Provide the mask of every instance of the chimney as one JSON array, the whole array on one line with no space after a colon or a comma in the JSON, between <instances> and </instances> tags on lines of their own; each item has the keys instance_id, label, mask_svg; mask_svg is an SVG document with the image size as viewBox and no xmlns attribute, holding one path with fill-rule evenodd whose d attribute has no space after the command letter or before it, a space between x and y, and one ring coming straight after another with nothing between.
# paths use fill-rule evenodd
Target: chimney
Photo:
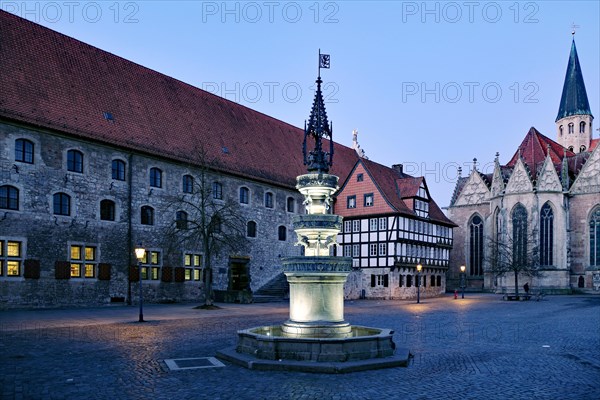
<instances>
[{"instance_id":1,"label":"chimney","mask_svg":"<svg viewBox=\"0 0 600 400\"><path fill-rule=\"evenodd\" d=\"M393 166L392 164L392 169L393 169L400 174L403 174L403 164L394 164Z\"/></svg>"}]
</instances>

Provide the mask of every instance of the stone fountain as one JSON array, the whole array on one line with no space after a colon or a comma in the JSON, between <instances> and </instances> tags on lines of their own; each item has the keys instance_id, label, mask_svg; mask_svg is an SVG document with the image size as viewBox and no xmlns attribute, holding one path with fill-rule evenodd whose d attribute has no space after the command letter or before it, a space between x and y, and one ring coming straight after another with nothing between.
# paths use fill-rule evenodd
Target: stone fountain
<instances>
[{"instance_id":1,"label":"stone fountain","mask_svg":"<svg viewBox=\"0 0 600 400\"><path fill-rule=\"evenodd\" d=\"M304 161L309 173L297 177L297 188L305 198L306 215L298 215L293 220L293 226L298 238L298 244L304 247L304 256L282 258L283 269L290 286L290 308L289 319L280 325L256 327L239 331L237 347L223 350L217 353L218 357L252 369L287 370L332 373L347 372L379 368L406 366L409 354L407 350L394 348L393 330L350 325L344 318L344 284L351 270L352 258L330 256L330 248L336 244L336 237L342 226L342 217L331 214L332 196L338 188L338 177L328 174L333 158L332 130L328 122L321 90L322 81L319 74L316 93L309 121L306 127L303 147ZM329 152L323 152L323 137L329 140ZM314 150L307 152L308 141L314 141Z\"/></svg>"}]
</instances>

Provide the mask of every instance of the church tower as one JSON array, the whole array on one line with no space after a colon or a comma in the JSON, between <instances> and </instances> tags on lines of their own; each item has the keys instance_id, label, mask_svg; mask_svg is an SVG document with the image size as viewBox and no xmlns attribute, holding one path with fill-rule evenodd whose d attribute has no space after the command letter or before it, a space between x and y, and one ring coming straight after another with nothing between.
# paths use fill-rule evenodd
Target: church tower
<instances>
[{"instance_id":1,"label":"church tower","mask_svg":"<svg viewBox=\"0 0 600 400\"><path fill-rule=\"evenodd\" d=\"M576 153L588 151L591 142L593 129L592 126L593 117L590 108L575 44L573 39L564 83L559 110L556 120L557 132L557 142L566 148Z\"/></svg>"}]
</instances>

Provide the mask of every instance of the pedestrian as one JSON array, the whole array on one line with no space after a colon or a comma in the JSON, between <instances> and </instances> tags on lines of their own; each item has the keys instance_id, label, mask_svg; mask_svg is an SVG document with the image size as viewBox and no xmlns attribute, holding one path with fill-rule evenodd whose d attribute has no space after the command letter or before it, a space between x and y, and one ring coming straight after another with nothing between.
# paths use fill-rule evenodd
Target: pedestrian
<instances>
[{"instance_id":1,"label":"pedestrian","mask_svg":"<svg viewBox=\"0 0 600 400\"><path fill-rule=\"evenodd\" d=\"M527 294L529 293L529 284L526 282L523 287L526 295Z\"/></svg>"}]
</instances>

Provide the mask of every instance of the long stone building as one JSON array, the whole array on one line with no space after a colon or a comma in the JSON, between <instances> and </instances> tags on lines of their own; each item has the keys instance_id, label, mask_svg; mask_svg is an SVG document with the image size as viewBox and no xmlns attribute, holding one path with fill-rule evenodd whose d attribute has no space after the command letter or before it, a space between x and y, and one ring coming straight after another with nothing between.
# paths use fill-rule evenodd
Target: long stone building
<instances>
[{"instance_id":1,"label":"long stone building","mask_svg":"<svg viewBox=\"0 0 600 400\"><path fill-rule=\"evenodd\" d=\"M212 279L215 289L237 293L255 291L281 276L281 257L300 254L291 227L292 216L305 212L301 195L295 190L296 176L305 172L302 154L303 130L0 10L0 238L0 307L104 304L132 300L132 294L138 294L138 278L141 271L145 299L152 302L201 300L203 279ZM243 220L246 246L221 252L214 257L211 277L202 270L204 250L200 241L174 244L171 229L186 226L194 211L183 205L194 200L200 183L209 189L211 205L233 204ZM344 182L359 159L356 150L335 143L335 161L331 171ZM139 272L133 250L139 243L147 250Z\"/></svg>"},{"instance_id":2,"label":"long stone building","mask_svg":"<svg viewBox=\"0 0 600 400\"><path fill-rule=\"evenodd\" d=\"M467 283L470 288L495 291L514 290L514 274L498 276L492 269L493 249L489 246L505 246L516 256L520 253L535 252L534 257L526 257L541 274L532 277L522 274L521 284L528 282L530 286L552 292L569 293L574 289L594 292L600 288L600 152L599 139L593 137L593 119L574 40L571 49L556 122L556 140L552 140L532 127L509 161L502 165L497 154L493 173L485 174L477 170L476 163L468 176L459 178L447 215L458 224L455 234L455 246L451 256L448 284L458 288L459 266L466 265Z\"/></svg>"}]
</instances>

